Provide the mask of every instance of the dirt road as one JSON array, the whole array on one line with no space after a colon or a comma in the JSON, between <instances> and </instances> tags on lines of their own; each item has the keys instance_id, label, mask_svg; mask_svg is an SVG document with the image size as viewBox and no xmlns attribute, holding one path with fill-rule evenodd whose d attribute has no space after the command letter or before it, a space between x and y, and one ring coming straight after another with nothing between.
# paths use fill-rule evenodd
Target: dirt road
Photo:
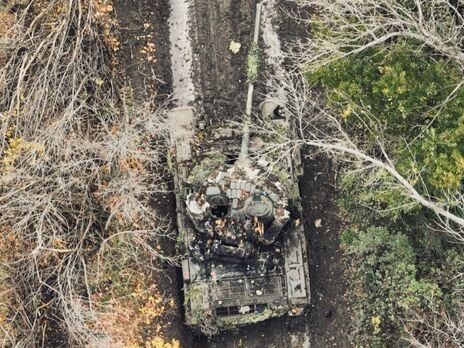
<instances>
[{"instance_id":1,"label":"dirt road","mask_svg":"<svg viewBox=\"0 0 464 348\"><path fill-rule=\"evenodd\" d=\"M192 103L206 116L208 122L216 124L232 119L238 120L244 111L246 96L246 56L251 43L256 0L172 0L152 1L116 0L115 4L118 15L125 26L123 33L124 43L135 47L127 49L128 78L135 87L143 91L150 90L173 91L173 104ZM343 265L338 238L341 222L335 201L334 172L328 160L320 157L312 158L305 159L305 174L301 185L304 207L306 230L309 242L312 304L307 313L299 317L274 319L221 334L211 339L195 335L182 324L182 316L178 311L170 319L172 327L171 334L180 338L183 347L260 348L349 347L346 331L349 319L348 308L345 298L346 286L343 280ZM272 63L280 59L279 51L294 39L308 37L307 28L291 21L285 13L296 9L284 0L269 0L265 13L273 19L262 24L266 32L262 37L260 45L267 56L263 61L265 70L272 73ZM154 33L158 59L155 64L144 62L141 56L135 62L131 54L139 48L133 40L133 35ZM255 103L259 103L266 92L266 77L262 75L263 82L258 86ZM181 290L175 281L165 290L181 300ZM241 43L241 49L236 55L229 50L230 41ZM321 219L322 227L315 227L315 219ZM166 272L172 276L176 271L168 268ZM158 80L153 80L153 70ZM146 20L151 24L147 30ZM171 12L171 19L165 18Z\"/></svg>"}]
</instances>

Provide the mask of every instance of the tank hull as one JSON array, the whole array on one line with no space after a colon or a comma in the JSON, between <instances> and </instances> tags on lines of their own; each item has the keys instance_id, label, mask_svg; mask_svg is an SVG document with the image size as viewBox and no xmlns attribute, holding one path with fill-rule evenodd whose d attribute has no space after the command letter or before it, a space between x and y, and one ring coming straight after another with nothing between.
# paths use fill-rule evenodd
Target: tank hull
<instances>
[{"instance_id":1,"label":"tank hull","mask_svg":"<svg viewBox=\"0 0 464 348\"><path fill-rule=\"evenodd\" d=\"M185 317L186 323L207 335L212 335L222 330L252 323L287 314L299 315L310 302L310 292L307 247L301 216L300 199L298 186L299 158L290 156L277 176L258 166L259 161L251 152L251 163L240 163L241 137L236 131L224 129L211 131L208 135L196 128L196 110L192 107L181 107L171 110L168 116L171 150L169 158L175 184L178 237L178 250L182 258L182 265Z\"/></svg>"}]
</instances>

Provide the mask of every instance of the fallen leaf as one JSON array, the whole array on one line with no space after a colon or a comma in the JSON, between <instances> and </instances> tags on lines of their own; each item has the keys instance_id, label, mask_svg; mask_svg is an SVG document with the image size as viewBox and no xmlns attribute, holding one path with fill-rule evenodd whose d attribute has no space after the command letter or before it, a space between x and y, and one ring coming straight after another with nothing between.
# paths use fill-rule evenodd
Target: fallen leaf
<instances>
[{"instance_id":1,"label":"fallen leaf","mask_svg":"<svg viewBox=\"0 0 464 348\"><path fill-rule=\"evenodd\" d=\"M96 85L100 86L103 85L104 81L100 78L96 78L95 81Z\"/></svg>"},{"instance_id":2,"label":"fallen leaf","mask_svg":"<svg viewBox=\"0 0 464 348\"><path fill-rule=\"evenodd\" d=\"M229 50L234 54L236 54L240 51L241 45L240 43L233 41L231 41L229 46Z\"/></svg>"}]
</instances>

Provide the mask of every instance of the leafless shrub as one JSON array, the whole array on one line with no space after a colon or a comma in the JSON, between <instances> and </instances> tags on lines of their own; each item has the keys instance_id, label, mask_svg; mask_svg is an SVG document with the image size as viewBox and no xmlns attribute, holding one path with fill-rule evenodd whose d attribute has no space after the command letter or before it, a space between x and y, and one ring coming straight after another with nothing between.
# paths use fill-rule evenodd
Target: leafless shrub
<instances>
[{"instance_id":1,"label":"leafless shrub","mask_svg":"<svg viewBox=\"0 0 464 348\"><path fill-rule=\"evenodd\" d=\"M338 59L359 53L372 47L379 47L397 38L408 38L411 45L418 50L428 49L431 53L447 58L457 66L464 68L464 56L462 52L462 43L464 39L463 1L433 0L419 0L409 1L387 0L376 1L346 0L323 1L315 0L292 0L299 5L312 8L313 15L311 19L297 18L308 23L316 32L310 40L298 44L298 48L289 52L289 57L305 71L316 69ZM419 173L418 177L406 178L401 175L390 157L388 141L382 136L383 132L379 123L365 106L359 104L356 112L363 115L359 118L367 132L377 139L375 143L363 144L361 139L355 139L340 121L339 115L324 103L325 94L313 90L298 73L282 79L281 83L288 92L288 110L295 119L301 142L330 154L331 157L360 161L365 169L374 168L386 171L404 190L404 195L413 201L433 211L437 217L436 229L445 233L460 242L464 242L463 196L458 192L443 192L444 199L438 200L430 194ZM462 87L463 79L438 108L455 98L457 90ZM418 182L420 190L416 189L410 182Z\"/></svg>"},{"instance_id":2,"label":"leafless shrub","mask_svg":"<svg viewBox=\"0 0 464 348\"><path fill-rule=\"evenodd\" d=\"M443 347L457 348L461 347L464 340L464 307L461 303L453 309L454 314L444 310L437 310L427 315L420 313L411 313L412 319L405 323L405 331L408 335L406 340L414 347L420 348ZM420 327L420 332L416 329ZM414 329L411 328L411 323Z\"/></svg>"},{"instance_id":3,"label":"leafless shrub","mask_svg":"<svg viewBox=\"0 0 464 348\"><path fill-rule=\"evenodd\" d=\"M21 13L14 27L15 34L8 43L0 42L0 50L10 58L0 72L0 210L0 226L11 230L10 238L18 245L17 250L9 259L9 284L15 291L8 327L14 327L14 332L1 325L8 333L4 344L31 347L56 340L79 346L102 340L106 335L97 325L97 315L91 301L92 289L89 283L89 257L108 247L108 239L123 237L129 249L141 248L154 257L164 257L160 251L153 248L153 240L168 233L168 225L160 223L151 201L153 194L162 191L160 168L163 148L158 144L161 109L153 111L152 105L130 106L131 96L114 84L108 62L109 53L96 16L96 2L87 0L55 0L44 2L31 2Z\"/></svg>"},{"instance_id":4,"label":"leafless shrub","mask_svg":"<svg viewBox=\"0 0 464 348\"><path fill-rule=\"evenodd\" d=\"M464 4L462 0L453 1L445 0L416 0L412 1L390 0L336 0L332 1L316 0L292 0L302 6L309 6L314 9L315 14L308 24L322 29L311 40L301 43L299 52L294 57L303 68L311 69L325 65L337 59L352 55L399 38L410 39L420 49L426 47L454 61L464 69L464 54L462 50L462 43L464 39L464 18L461 10Z\"/></svg>"}]
</instances>

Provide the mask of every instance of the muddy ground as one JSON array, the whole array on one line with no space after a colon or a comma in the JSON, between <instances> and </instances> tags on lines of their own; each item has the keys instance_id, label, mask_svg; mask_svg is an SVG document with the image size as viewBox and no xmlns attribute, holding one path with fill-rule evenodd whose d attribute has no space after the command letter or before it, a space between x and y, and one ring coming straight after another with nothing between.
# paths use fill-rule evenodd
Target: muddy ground
<instances>
[{"instance_id":1,"label":"muddy ground","mask_svg":"<svg viewBox=\"0 0 464 348\"><path fill-rule=\"evenodd\" d=\"M246 79L246 56L251 43L253 32L253 25L255 13L255 0L223 0L219 1L193 0L194 7L192 29L193 53L196 57L194 67L194 82L198 91L198 103L211 124L216 124L225 120L236 119L241 116L244 110L247 90ZM240 51L234 55L229 50L229 45L232 40L241 43Z\"/></svg>"},{"instance_id":2,"label":"muddy ground","mask_svg":"<svg viewBox=\"0 0 464 348\"><path fill-rule=\"evenodd\" d=\"M114 0L115 15L119 22L120 50L117 54L119 64L118 71L121 78L134 89L136 98L143 101L151 97L165 98L172 93L172 76L170 60L170 49L168 20L170 15L169 0L159 0L155 1L145 0Z\"/></svg>"},{"instance_id":3,"label":"muddy ground","mask_svg":"<svg viewBox=\"0 0 464 348\"><path fill-rule=\"evenodd\" d=\"M170 314L171 325L166 335L180 339L182 347L277 347L349 347L348 338L349 312L345 295L347 291L343 276L344 269L338 236L342 224L335 201L334 172L329 160L323 157L310 157L311 149L305 149L304 176L301 185L306 230L309 243L312 303L308 311L301 317L274 319L222 334L211 339L193 334L183 323L181 310ZM196 90L195 104L202 110L212 124L239 117L244 112L246 96L246 55L251 42L256 0L191 0L189 10L192 15L190 19L193 59L192 79ZM130 0L116 0L115 10L121 23L122 53L127 80L137 91L137 98L146 98L154 93L169 94L172 89L171 61L169 53L169 41L168 18L170 11L169 0L150 1ZM283 48L291 41L309 36L305 25L298 25L288 18L286 13L295 9L290 3L280 0L274 9L276 17L275 24ZM181 288L175 268L165 267L161 281L161 286L167 294L182 301ZM145 54L140 52L146 41L133 38L152 34L156 49L156 62L148 62ZM231 39L242 44L240 52L234 56L228 49ZM169 208L165 213L175 216L171 197ZM315 219L322 219L321 227L315 227ZM264 87L260 85L259 92L264 92Z\"/></svg>"}]
</instances>

